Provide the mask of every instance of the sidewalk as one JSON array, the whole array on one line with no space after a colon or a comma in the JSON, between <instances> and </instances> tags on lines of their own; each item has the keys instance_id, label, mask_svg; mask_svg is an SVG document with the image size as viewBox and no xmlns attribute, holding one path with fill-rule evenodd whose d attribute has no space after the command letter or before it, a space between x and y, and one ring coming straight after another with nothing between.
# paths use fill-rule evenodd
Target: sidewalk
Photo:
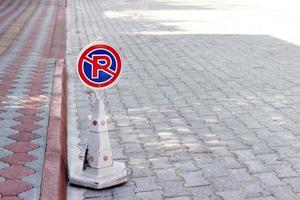
<instances>
[{"instance_id":1,"label":"sidewalk","mask_svg":"<svg viewBox=\"0 0 300 200\"><path fill-rule=\"evenodd\" d=\"M45 0L18 0L14 1L2 0L0 4L0 119L0 189L1 199L22 199L29 200L40 199L40 195L44 166L45 153L48 142L46 141L49 127L49 112L52 99L51 93L53 92L52 86L54 74L60 59L65 59L64 14L65 10L64 1L60 0L55 1ZM54 180L47 180L48 183Z\"/></svg>"},{"instance_id":2,"label":"sidewalk","mask_svg":"<svg viewBox=\"0 0 300 200\"><path fill-rule=\"evenodd\" d=\"M89 104L93 98L89 97L89 90L79 82L74 69L76 59L81 48L98 38L116 46L123 55L125 68L118 83L105 92L109 117L109 127L114 159L126 162L130 181L121 186L98 191L71 186L68 189L68 199L106 199L154 199L183 200L187 199L214 200L300 200L300 155L299 112L300 49L295 36L299 33L299 15L297 15L295 1L280 5L271 1L219 1L149 0L145 1L131 0L69 0L67 10L68 25L67 44L67 59L69 82L68 100L69 118L68 125L69 143L79 132L81 139L78 146L85 144L85 134L88 129Z\"/></svg>"},{"instance_id":3,"label":"sidewalk","mask_svg":"<svg viewBox=\"0 0 300 200\"><path fill-rule=\"evenodd\" d=\"M300 46L300 26L299 3L295 0L288 0L284 3L270 0L161 0L0 0L0 198L5 200L18 199L30 200L37 199L65 199L66 186L69 200L90 199L106 200L110 199L225 200L300 200L300 134L299 129L300 107ZM105 98L114 160L119 160L127 164L128 182L122 185L102 190L91 190L66 184L66 128L68 132L69 157L79 154L86 142L86 134L89 130L88 119L94 98L89 89L80 82L75 71L77 56L82 48L97 39L110 43L119 49L124 59L124 69L118 83L105 91ZM66 69L68 76L68 90L66 90ZM66 113L66 98L68 102L68 113Z\"/></svg>"}]
</instances>

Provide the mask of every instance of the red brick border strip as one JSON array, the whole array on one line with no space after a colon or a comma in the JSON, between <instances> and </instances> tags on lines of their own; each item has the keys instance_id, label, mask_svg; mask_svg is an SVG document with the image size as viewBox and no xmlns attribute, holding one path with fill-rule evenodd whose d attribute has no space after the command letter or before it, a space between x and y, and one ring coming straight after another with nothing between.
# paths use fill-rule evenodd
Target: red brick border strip
<instances>
[{"instance_id":1,"label":"red brick border strip","mask_svg":"<svg viewBox=\"0 0 300 200\"><path fill-rule=\"evenodd\" d=\"M44 165L42 178L41 191L41 200L61 200L66 199L67 173L67 163L66 159L67 149L66 145L67 133L67 129L66 125L67 121L67 101L66 90L67 78L66 65L64 60L60 60L56 65L53 83L51 99L49 120L47 140Z\"/></svg>"}]
</instances>

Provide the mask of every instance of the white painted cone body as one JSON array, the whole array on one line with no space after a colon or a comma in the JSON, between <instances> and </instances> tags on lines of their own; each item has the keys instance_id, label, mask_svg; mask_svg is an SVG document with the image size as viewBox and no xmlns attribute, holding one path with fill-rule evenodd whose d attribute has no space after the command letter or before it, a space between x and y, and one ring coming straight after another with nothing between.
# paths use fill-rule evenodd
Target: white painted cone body
<instances>
[{"instance_id":1,"label":"white painted cone body","mask_svg":"<svg viewBox=\"0 0 300 200\"><path fill-rule=\"evenodd\" d=\"M101 92L101 94L97 96L95 104L94 111L90 124L91 129L88 138L88 155L87 159L89 164L92 168L97 168L99 169L105 167L112 166L112 152L110 143L109 139L107 123L106 119L105 112L103 97L102 90L97 92Z\"/></svg>"},{"instance_id":2,"label":"white painted cone body","mask_svg":"<svg viewBox=\"0 0 300 200\"><path fill-rule=\"evenodd\" d=\"M69 167L69 178L70 182L74 184L92 188L96 189L100 189L109 187L123 183L127 181L127 176L125 164L120 162L114 161L112 159L112 154L111 147L109 139L108 130L107 124L105 116L105 108L103 99L103 95L102 91L95 91L96 95L96 99L91 122L90 123L90 130L88 136L88 143L87 147L88 153L87 158L89 166L84 168L84 159L76 160L81 162L75 162L76 166Z\"/></svg>"}]
</instances>

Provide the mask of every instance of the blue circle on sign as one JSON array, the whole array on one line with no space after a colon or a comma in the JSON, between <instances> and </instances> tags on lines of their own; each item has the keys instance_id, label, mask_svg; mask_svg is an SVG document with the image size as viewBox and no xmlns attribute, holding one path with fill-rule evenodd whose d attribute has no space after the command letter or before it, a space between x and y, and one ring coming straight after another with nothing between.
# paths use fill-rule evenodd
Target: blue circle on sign
<instances>
[{"instance_id":1,"label":"blue circle on sign","mask_svg":"<svg viewBox=\"0 0 300 200\"><path fill-rule=\"evenodd\" d=\"M102 83L108 81L112 76L105 72L101 70L98 72L99 74L98 78L93 78L92 75L92 64L85 60L84 62L83 69L85 76L90 80L96 83ZM88 54L87 57L90 57L88 58L93 59L93 55L105 55L109 57L111 61L111 66L110 64L109 69L115 72L116 70L116 59L111 52L104 49L96 49ZM104 61L98 61L102 64L104 64L106 62Z\"/></svg>"}]
</instances>

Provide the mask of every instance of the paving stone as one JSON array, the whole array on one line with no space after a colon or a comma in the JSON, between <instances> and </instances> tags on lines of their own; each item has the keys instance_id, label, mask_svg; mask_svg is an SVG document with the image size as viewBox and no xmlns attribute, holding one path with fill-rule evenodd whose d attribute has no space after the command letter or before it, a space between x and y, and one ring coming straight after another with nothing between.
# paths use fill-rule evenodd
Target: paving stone
<instances>
[{"instance_id":1,"label":"paving stone","mask_svg":"<svg viewBox=\"0 0 300 200\"><path fill-rule=\"evenodd\" d=\"M282 158L289 157L298 157L298 154L294 148L288 147L277 147L273 149L278 152Z\"/></svg>"},{"instance_id":2,"label":"paving stone","mask_svg":"<svg viewBox=\"0 0 300 200\"><path fill-rule=\"evenodd\" d=\"M134 189L132 186L125 186L123 187L118 187L114 188L112 192L114 197L115 198L119 199L123 198L127 198L132 199L130 198L135 198L135 194Z\"/></svg>"},{"instance_id":3,"label":"paving stone","mask_svg":"<svg viewBox=\"0 0 300 200\"><path fill-rule=\"evenodd\" d=\"M157 176L157 180L158 182L171 181L182 180L182 178L176 174L176 170L173 168L168 168L166 169L161 169L155 170L156 176Z\"/></svg>"},{"instance_id":4,"label":"paving stone","mask_svg":"<svg viewBox=\"0 0 300 200\"><path fill-rule=\"evenodd\" d=\"M132 177L135 178L145 177L152 176L155 174L148 166L142 165L140 163L140 165L133 167L131 167L132 171Z\"/></svg>"},{"instance_id":5,"label":"paving stone","mask_svg":"<svg viewBox=\"0 0 300 200\"><path fill-rule=\"evenodd\" d=\"M209 178L209 180L216 189L216 191L221 191L234 190L238 190L239 188L239 184L231 178L229 177L221 177L217 178Z\"/></svg>"},{"instance_id":6,"label":"paving stone","mask_svg":"<svg viewBox=\"0 0 300 200\"><path fill-rule=\"evenodd\" d=\"M0 184L1 194L4 196L16 196L20 193L30 189L33 187L29 184L27 184L19 180L6 180L6 181Z\"/></svg>"},{"instance_id":7,"label":"paving stone","mask_svg":"<svg viewBox=\"0 0 300 200\"><path fill-rule=\"evenodd\" d=\"M288 164L284 159L280 158L279 154L271 153L273 154L267 154L259 155L257 156L259 160L260 160L266 164L267 165L273 165L271 166L277 165Z\"/></svg>"},{"instance_id":8,"label":"paving stone","mask_svg":"<svg viewBox=\"0 0 300 200\"><path fill-rule=\"evenodd\" d=\"M131 180L134 182L135 182L136 186L135 192L145 192L149 191L160 190L161 188L161 187L157 185L155 178L156 177L144 177L142 178L136 178Z\"/></svg>"},{"instance_id":9,"label":"paving stone","mask_svg":"<svg viewBox=\"0 0 300 200\"><path fill-rule=\"evenodd\" d=\"M191 160L192 158L192 156L185 150L179 151L177 148L177 150L171 153L172 152L167 152L172 154L171 155L170 161L171 160L173 162L183 161L187 160Z\"/></svg>"},{"instance_id":10,"label":"paving stone","mask_svg":"<svg viewBox=\"0 0 300 200\"><path fill-rule=\"evenodd\" d=\"M283 180L286 182L292 187L293 191L299 193L300 191L300 177L290 177L292 178L287 178Z\"/></svg>"},{"instance_id":11,"label":"paving stone","mask_svg":"<svg viewBox=\"0 0 300 200\"><path fill-rule=\"evenodd\" d=\"M146 200L150 200L154 199L161 200L163 199L162 192L160 191L154 191L150 192L138 192L137 195L141 198L139 199Z\"/></svg>"},{"instance_id":12,"label":"paving stone","mask_svg":"<svg viewBox=\"0 0 300 200\"><path fill-rule=\"evenodd\" d=\"M26 26L22 26L22 31L15 36L7 51L10 55L14 51L14 58L11 58L5 63L0 64L7 69L7 76L14 81L10 85L9 81L4 81L8 87L7 94L7 106L1 107L7 110L0 115L6 119L1 122L6 124L0 127L1 137L7 137L16 141L23 141L20 143L6 143L5 148L17 153L5 157L1 156L2 160L11 164L11 166L3 169L2 173L9 179L1 184L1 194L5 196L10 194L12 198L17 198L18 194L21 199L39 199L39 190L40 184L33 187L33 185L18 179L22 177L28 177L29 174L39 176L42 174L33 173L33 171L19 165L32 160L34 156L26 155L27 151L31 150L33 146L27 143L25 146L23 142L29 142L31 138L27 131L37 128L31 125L34 120L30 121L17 121L17 119L25 115L35 115L42 103L49 107L49 101L36 103L35 99L42 100L36 97L42 93L39 91L35 91L35 97L25 96L28 94L30 86L29 82L35 77L31 77L36 70L42 72L43 66L39 61L43 56L45 60L47 55L42 53L45 49L45 39L47 36L52 37L49 30L52 30L55 19L53 14L57 5L51 1L48 5L40 4L36 7L32 6L28 8L33 8L33 13L26 22ZM29 37L34 37L35 41L30 45ZM53 76L49 75L48 79L51 83ZM49 111L44 119L48 121ZM14 69L18 69L18 73L14 74ZM30 53L25 50L30 48ZM12 66L10 62L15 62ZM16 12L11 13L13 16ZM32 86L37 83L33 82ZM48 10L45 12L42 10Z\"/></svg>"},{"instance_id":13,"label":"paving stone","mask_svg":"<svg viewBox=\"0 0 300 200\"><path fill-rule=\"evenodd\" d=\"M9 128L17 125L21 123L11 119L6 119L8 120L0 120L0 127L5 128Z\"/></svg>"},{"instance_id":14,"label":"paving stone","mask_svg":"<svg viewBox=\"0 0 300 200\"><path fill-rule=\"evenodd\" d=\"M172 197L188 195L188 193L184 186L183 187L184 182L182 181L165 181L167 182L162 182L158 183L163 189L163 196L166 197Z\"/></svg>"},{"instance_id":15,"label":"paving stone","mask_svg":"<svg viewBox=\"0 0 300 200\"><path fill-rule=\"evenodd\" d=\"M182 196L180 197L176 197L166 198L166 200L191 200L191 197L189 196Z\"/></svg>"},{"instance_id":16,"label":"paving stone","mask_svg":"<svg viewBox=\"0 0 300 200\"><path fill-rule=\"evenodd\" d=\"M273 187L268 187L268 190L270 190L272 194L277 198L275 199L284 200L288 199L291 200L297 200L299 196L298 196L294 193L293 192L291 188L287 186L275 186Z\"/></svg>"},{"instance_id":17,"label":"paving stone","mask_svg":"<svg viewBox=\"0 0 300 200\"><path fill-rule=\"evenodd\" d=\"M234 169L238 169L243 167L243 165L242 165L233 157L222 157L224 158L220 158L219 163L220 163L222 167L227 168Z\"/></svg>"},{"instance_id":18,"label":"paving stone","mask_svg":"<svg viewBox=\"0 0 300 200\"><path fill-rule=\"evenodd\" d=\"M18 153L25 153L34 149L38 148L40 146L31 143L29 142L15 142L17 143L10 144L5 147L7 149L13 152Z\"/></svg>"},{"instance_id":19,"label":"paving stone","mask_svg":"<svg viewBox=\"0 0 300 200\"><path fill-rule=\"evenodd\" d=\"M244 161L251 160L255 160L255 156L252 152L251 150L241 150L233 152L236 154L239 160Z\"/></svg>"},{"instance_id":20,"label":"paving stone","mask_svg":"<svg viewBox=\"0 0 300 200\"><path fill-rule=\"evenodd\" d=\"M1 147L0 148L0 157L5 157L9 156L13 154L13 152L5 149Z\"/></svg>"},{"instance_id":21,"label":"paving stone","mask_svg":"<svg viewBox=\"0 0 300 200\"><path fill-rule=\"evenodd\" d=\"M262 196L271 195L270 193L266 191L258 181L256 183L256 181L254 182L248 182L243 185L242 186L244 190L245 197L250 198L254 198Z\"/></svg>"},{"instance_id":22,"label":"paving stone","mask_svg":"<svg viewBox=\"0 0 300 200\"><path fill-rule=\"evenodd\" d=\"M25 132L21 132L23 133L19 133L11 135L7 138L10 138L11 139L19 142L22 141L24 142L33 140L39 138L40 136L36 134Z\"/></svg>"},{"instance_id":23,"label":"paving stone","mask_svg":"<svg viewBox=\"0 0 300 200\"><path fill-rule=\"evenodd\" d=\"M264 184L268 186L275 186L284 185L284 183L279 179L278 178L275 173L269 172L268 173L256 174L254 176L258 177L260 181Z\"/></svg>"},{"instance_id":24,"label":"paving stone","mask_svg":"<svg viewBox=\"0 0 300 200\"><path fill-rule=\"evenodd\" d=\"M36 134L43 137L46 137L47 133L47 132L46 128L40 128L40 129L32 131L32 133Z\"/></svg>"},{"instance_id":25,"label":"paving stone","mask_svg":"<svg viewBox=\"0 0 300 200\"><path fill-rule=\"evenodd\" d=\"M20 132L22 131L25 132L29 132L40 129L42 127L33 124L27 123L29 124L22 124L18 123L17 125L11 126L9 126L16 130Z\"/></svg>"},{"instance_id":26,"label":"paving stone","mask_svg":"<svg viewBox=\"0 0 300 200\"><path fill-rule=\"evenodd\" d=\"M182 162L178 162L174 163L174 164L180 173L181 172L185 172L198 170L198 169L192 161L186 161Z\"/></svg>"},{"instance_id":27,"label":"paving stone","mask_svg":"<svg viewBox=\"0 0 300 200\"><path fill-rule=\"evenodd\" d=\"M34 173L34 171L28 168L24 167L21 165L13 165L3 169L0 169L0 175L6 178L7 179L19 179L25 176L27 176Z\"/></svg>"},{"instance_id":28,"label":"paving stone","mask_svg":"<svg viewBox=\"0 0 300 200\"><path fill-rule=\"evenodd\" d=\"M277 200L272 196L263 196L265 197L261 197L249 198L246 200Z\"/></svg>"},{"instance_id":29,"label":"paving stone","mask_svg":"<svg viewBox=\"0 0 300 200\"><path fill-rule=\"evenodd\" d=\"M232 151L240 150L244 150L248 148L248 146L244 144L240 141L236 140L228 140L230 141L226 141L227 147L228 145L228 149Z\"/></svg>"},{"instance_id":30,"label":"paving stone","mask_svg":"<svg viewBox=\"0 0 300 200\"><path fill-rule=\"evenodd\" d=\"M206 199L217 200L221 200L221 198L217 196L216 195L214 192L212 187L208 186L203 186L205 187L196 187L188 188L188 189L192 194L192 198L195 199L199 200Z\"/></svg>"},{"instance_id":31,"label":"paving stone","mask_svg":"<svg viewBox=\"0 0 300 200\"><path fill-rule=\"evenodd\" d=\"M3 138L1 138L0 143L0 147L2 147L2 148L7 145L9 145L15 142L15 141L5 137Z\"/></svg>"},{"instance_id":32,"label":"paving stone","mask_svg":"<svg viewBox=\"0 0 300 200\"><path fill-rule=\"evenodd\" d=\"M1 128L1 137L4 137L11 136L18 133L18 131L11 128Z\"/></svg>"},{"instance_id":33,"label":"paving stone","mask_svg":"<svg viewBox=\"0 0 300 200\"><path fill-rule=\"evenodd\" d=\"M291 166L287 165L275 165L272 167L279 178L293 177L298 176L300 175L300 174L295 171Z\"/></svg>"},{"instance_id":34,"label":"paving stone","mask_svg":"<svg viewBox=\"0 0 300 200\"><path fill-rule=\"evenodd\" d=\"M136 143L127 143L125 144L124 145L126 154L127 153L142 152L144 151L141 146L140 144Z\"/></svg>"},{"instance_id":35,"label":"paving stone","mask_svg":"<svg viewBox=\"0 0 300 200\"><path fill-rule=\"evenodd\" d=\"M215 156L220 157L229 157L234 155L229 151L227 147L210 147L208 148Z\"/></svg>"},{"instance_id":36,"label":"paving stone","mask_svg":"<svg viewBox=\"0 0 300 200\"><path fill-rule=\"evenodd\" d=\"M6 179L2 176L0 176L0 183L2 183L6 181Z\"/></svg>"},{"instance_id":37,"label":"paving stone","mask_svg":"<svg viewBox=\"0 0 300 200\"><path fill-rule=\"evenodd\" d=\"M264 155L265 154L269 154L274 153L274 151L268 147L265 143L259 142L261 143L255 143L255 145L253 147L253 151L255 154L259 154L260 156L260 154Z\"/></svg>"},{"instance_id":38,"label":"paving stone","mask_svg":"<svg viewBox=\"0 0 300 200\"><path fill-rule=\"evenodd\" d=\"M14 153L16 154L12 154L1 158L0 157L1 161L5 162L9 164L24 164L26 163L34 160L37 159L36 157L29 155L25 153Z\"/></svg>"},{"instance_id":39,"label":"paving stone","mask_svg":"<svg viewBox=\"0 0 300 200\"><path fill-rule=\"evenodd\" d=\"M0 113L0 117L4 119L13 119L17 117L22 116L22 114L18 113L17 113L15 109L7 109L6 112Z\"/></svg>"},{"instance_id":40,"label":"paving stone","mask_svg":"<svg viewBox=\"0 0 300 200\"><path fill-rule=\"evenodd\" d=\"M217 163L215 164L211 164L201 165L199 166L203 172L204 173L204 177L210 178L211 177L221 177L228 176L229 174L227 170L221 166L219 166L221 165Z\"/></svg>"},{"instance_id":41,"label":"paving stone","mask_svg":"<svg viewBox=\"0 0 300 200\"><path fill-rule=\"evenodd\" d=\"M0 161L0 169L3 169L9 166L10 165L4 162Z\"/></svg>"},{"instance_id":42,"label":"paving stone","mask_svg":"<svg viewBox=\"0 0 300 200\"><path fill-rule=\"evenodd\" d=\"M249 161L243 161L243 162L246 166L248 169L250 173L260 173L273 171L271 169L266 167L261 161L257 160L251 160Z\"/></svg>"},{"instance_id":43,"label":"paving stone","mask_svg":"<svg viewBox=\"0 0 300 200\"><path fill-rule=\"evenodd\" d=\"M23 177L21 180L24 182L29 183L35 187L37 188L39 187L41 182L41 178L42 172L40 171L36 171L35 174L32 174L28 176Z\"/></svg>"},{"instance_id":44,"label":"paving stone","mask_svg":"<svg viewBox=\"0 0 300 200\"><path fill-rule=\"evenodd\" d=\"M246 199L243 193L243 191L237 190L233 190L229 191L225 191L216 193L221 196L224 200L230 200L235 199L244 200Z\"/></svg>"},{"instance_id":45,"label":"paving stone","mask_svg":"<svg viewBox=\"0 0 300 200\"><path fill-rule=\"evenodd\" d=\"M203 173L200 171L195 171L191 172L188 172L179 174L184 178L185 183L183 184L187 187L189 187L202 186L209 185L209 182L203 177Z\"/></svg>"},{"instance_id":46,"label":"paving stone","mask_svg":"<svg viewBox=\"0 0 300 200\"><path fill-rule=\"evenodd\" d=\"M243 169L234 169L230 170L230 177L234 180L240 182L248 182L252 180L253 179L249 173L248 174L247 170Z\"/></svg>"},{"instance_id":47,"label":"paving stone","mask_svg":"<svg viewBox=\"0 0 300 200\"><path fill-rule=\"evenodd\" d=\"M182 199L218 200L225 199L259 199L266 200L283 198L284 191L292 198L298 196L286 180L297 177L300 172L300 161L297 152L299 142L296 138L300 127L298 123L299 113L298 103L300 99L295 94L299 94L298 57L299 47L276 38L277 29L265 35L251 34L257 30L248 24L246 32L252 32L248 35L234 34L223 34L224 15L217 15L214 25L219 23L220 34L204 34L200 31L198 22L186 16L186 12L193 12L194 8L207 10L200 17L208 26L212 23L206 13L214 12L218 13L235 6L234 10L243 12L243 8L249 8L252 12L256 11L258 4L246 1L240 2L224 2L194 1L192 6L187 2L180 1L180 6L163 0L159 2L147 1L143 2L119 1L100 2L93 0L70 0L67 7L68 19L67 57L69 81L68 100L69 115L72 123L68 124L70 130L81 133L81 144L85 143L84 136L87 125L88 105L92 101L86 93L87 89L78 80L74 67L81 48L98 38L113 44L123 53L125 68L117 84L105 91L110 130L114 159L120 159L127 162L130 182L120 187L128 187L123 193L128 193L131 199L149 198ZM278 10L273 10L274 5L262 6L260 1L260 12L255 20L262 16L277 19ZM291 187L275 193L273 187ZM92 199L111 199L112 197L93 196ZM233 21L245 24L245 18L238 18ZM287 4L280 10L281 14L291 4ZM221 5L216 9L206 9L206 7L217 7L213 4ZM184 20L174 23L175 16ZM194 30L196 34L181 34ZM162 10L167 11L168 15L161 15ZM127 199L121 195L114 199ZM169 26L170 19L175 26ZM280 32L287 30L281 28Z\"/></svg>"},{"instance_id":48,"label":"paving stone","mask_svg":"<svg viewBox=\"0 0 300 200\"><path fill-rule=\"evenodd\" d=\"M37 188L33 188L33 189L23 192L19 194L18 195L19 198L26 199L38 199L40 195L40 190Z\"/></svg>"},{"instance_id":49,"label":"paving stone","mask_svg":"<svg viewBox=\"0 0 300 200\"><path fill-rule=\"evenodd\" d=\"M168 157L158 157L160 158L156 158L150 159L151 165L152 163L152 167L153 169L168 168L172 166L170 163L170 161Z\"/></svg>"},{"instance_id":50,"label":"paving stone","mask_svg":"<svg viewBox=\"0 0 300 200\"><path fill-rule=\"evenodd\" d=\"M198 154L194 159L196 164L198 165L207 164L213 164L217 161L215 161L216 159L214 155L210 152L208 153Z\"/></svg>"},{"instance_id":51,"label":"paving stone","mask_svg":"<svg viewBox=\"0 0 300 200\"><path fill-rule=\"evenodd\" d=\"M84 196L85 194L85 198L101 198L105 199L105 198L109 199L113 199L113 195L112 191L108 190L87 190L86 192L85 190Z\"/></svg>"}]
</instances>

